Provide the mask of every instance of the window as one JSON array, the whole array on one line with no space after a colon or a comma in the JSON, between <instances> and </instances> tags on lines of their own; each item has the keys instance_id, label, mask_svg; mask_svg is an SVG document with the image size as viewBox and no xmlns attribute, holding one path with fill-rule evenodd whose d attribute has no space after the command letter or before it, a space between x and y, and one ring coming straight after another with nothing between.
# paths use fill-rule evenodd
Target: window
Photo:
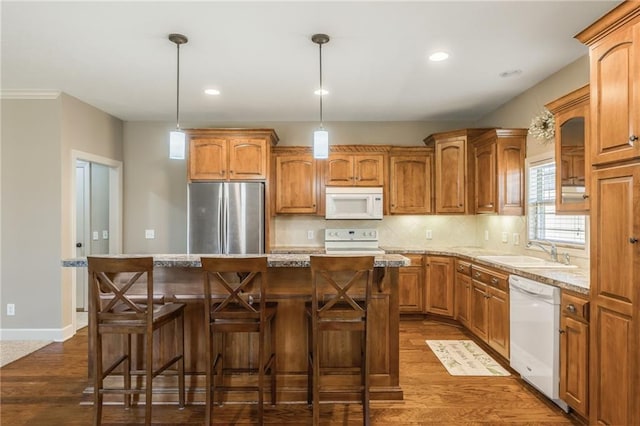
<instances>
[{"instance_id":1,"label":"window","mask_svg":"<svg viewBox=\"0 0 640 426\"><path fill-rule=\"evenodd\" d=\"M555 199L556 195L555 184L555 163L549 159L532 164L529 168L528 205L528 236L530 241L550 241L556 243L585 246L586 241L586 227L584 215L555 215Z\"/></svg>"}]
</instances>

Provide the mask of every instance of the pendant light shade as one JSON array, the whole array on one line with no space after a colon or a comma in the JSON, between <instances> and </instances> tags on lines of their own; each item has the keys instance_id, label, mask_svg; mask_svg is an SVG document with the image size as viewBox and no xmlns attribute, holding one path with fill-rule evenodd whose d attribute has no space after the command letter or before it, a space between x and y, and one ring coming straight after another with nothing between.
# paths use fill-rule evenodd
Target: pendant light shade
<instances>
[{"instance_id":1,"label":"pendant light shade","mask_svg":"<svg viewBox=\"0 0 640 426\"><path fill-rule=\"evenodd\" d=\"M329 36L325 34L314 34L311 39L315 43L319 45L319 74L320 86L319 90L320 102L320 128L314 132L313 141L313 148L314 158L320 159L324 159L328 158L329 150L329 134L323 127L323 100L324 92L322 76L322 45L326 43L330 40Z\"/></svg>"},{"instance_id":2,"label":"pendant light shade","mask_svg":"<svg viewBox=\"0 0 640 426\"><path fill-rule=\"evenodd\" d=\"M170 132L169 143L169 155L170 159L185 159L186 134L180 129L179 120L179 110L180 102L179 104L180 92L180 45L188 42L187 37L181 34L170 34L168 37L170 41L176 44L177 50L177 57L176 102L176 130Z\"/></svg>"}]
</instances>

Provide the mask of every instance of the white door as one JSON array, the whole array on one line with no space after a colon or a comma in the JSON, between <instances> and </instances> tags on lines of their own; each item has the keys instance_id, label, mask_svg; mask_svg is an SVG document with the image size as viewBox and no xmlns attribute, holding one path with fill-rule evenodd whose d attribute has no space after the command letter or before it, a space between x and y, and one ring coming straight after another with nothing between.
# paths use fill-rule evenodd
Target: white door
<instances>
[{"instance_id":1,"label":"white door","mask_svg":"<svg viewBox=\"0 0 640 426\"><path fill-rule=\"evenodd\" d=\"M90 242L89 238L90 228L90 198L89 194L90 186L90 163L82 161L76 161L76 168L76 257L83 257L90 254L89 246ZM88 303L87 268L76 268L76 311L88 311Z\"/></svg>"}]
</instances>

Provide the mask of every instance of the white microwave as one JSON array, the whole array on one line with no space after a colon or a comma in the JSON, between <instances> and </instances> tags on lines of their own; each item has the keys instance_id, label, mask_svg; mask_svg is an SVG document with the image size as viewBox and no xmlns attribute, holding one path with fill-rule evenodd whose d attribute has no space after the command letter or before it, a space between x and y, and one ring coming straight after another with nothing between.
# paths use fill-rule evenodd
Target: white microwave
<instances>
[{"instance_id":1,"label":"white microwave","mask_svg":"<svg viewBox=\"0 0 640 426\"><path fill-rule=\"evenodd\" d=\"M383 219L383 194L382 187L326 187L326 204L325 208L326 212L325 219Z\"/></svg>"}]
</instances>

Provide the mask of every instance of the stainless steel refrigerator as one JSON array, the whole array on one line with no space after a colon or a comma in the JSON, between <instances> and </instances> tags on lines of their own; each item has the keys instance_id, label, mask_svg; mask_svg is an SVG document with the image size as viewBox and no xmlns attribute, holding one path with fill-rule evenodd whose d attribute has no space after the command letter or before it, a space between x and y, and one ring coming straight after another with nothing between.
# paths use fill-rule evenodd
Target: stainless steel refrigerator
<instances>
[{"instance_id":1,"label":"stainless steel refrigerator","mask_svg":"<svg viewBox=\"0 0 640 426\"><path fill-rule=\"evenodd\" d=\"M264 254L264 183L228 182L198 182L188 184L188 252L195 254Z\"/></svg>"}]
</instances>

